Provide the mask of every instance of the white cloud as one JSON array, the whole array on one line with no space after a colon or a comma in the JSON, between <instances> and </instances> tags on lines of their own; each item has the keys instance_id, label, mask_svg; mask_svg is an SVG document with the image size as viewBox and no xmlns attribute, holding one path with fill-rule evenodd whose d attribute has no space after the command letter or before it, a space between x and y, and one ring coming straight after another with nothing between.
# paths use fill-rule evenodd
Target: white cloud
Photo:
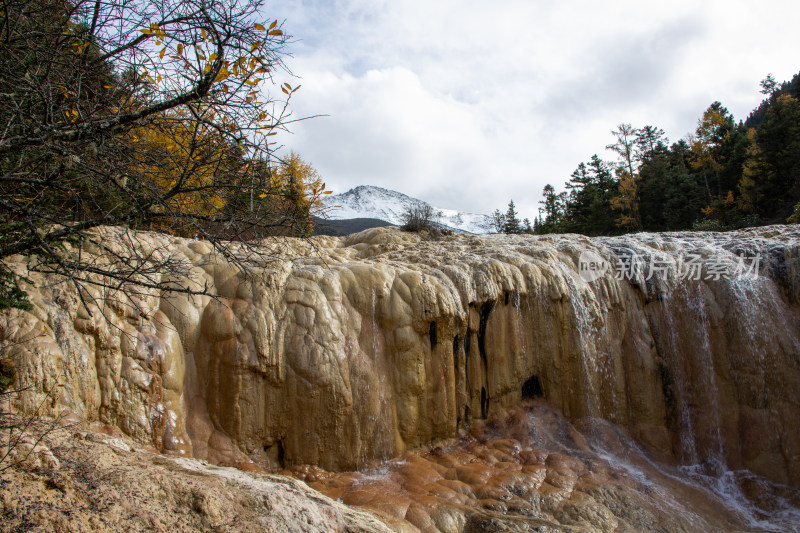
<instances>
[{"instance_id":1,"label":"white cloud","mask_svg":"<svg viewBox=\"0 0 800 533\"><path fill-rule=\"evenodd\" d=\"M479 182L479 173L487 162L482 150L488 143L469 106L449 98L435 95L423 87L417 75L401 66L380 70L369 70L360 77L309 70L295 104L300 113L336 109L335 114L298 124L287 144L302 147L302 155L314 163L323 175L329 177L328 186L342 191L356 184L365 183L398 189L411 194L426 197L439 189L441 182Z\"/></svg>"},{"instance_id":2,"label":"white cloud","mask_svg":"<svg viewBox=\"0 0 800 533\"><path fill-rule=\"evenodd\" d=\"M800 11L792 2L770 2L766 8L746 1L606 2L457 1L287 0L275 4L268 15L286 18L286 29L299 38L288 64L304 84L293 105L297 115L326 114L331 115L298 124L283 142L312 162L339 192L361 183L390 187L446 207L483 212L504 207L512 197L524 216L535 216L541 189L548 182L560 187L574 168L595 153L610 159L603 147L611 141L609 131L621 122L662 126L674 141L692 130L702 111L714 100L720 100L741 120L759 102L758 81L771 71L780 80L787 79L800 69L796 56L796 31L792 26Z\"/></svg>"}]
</instances>

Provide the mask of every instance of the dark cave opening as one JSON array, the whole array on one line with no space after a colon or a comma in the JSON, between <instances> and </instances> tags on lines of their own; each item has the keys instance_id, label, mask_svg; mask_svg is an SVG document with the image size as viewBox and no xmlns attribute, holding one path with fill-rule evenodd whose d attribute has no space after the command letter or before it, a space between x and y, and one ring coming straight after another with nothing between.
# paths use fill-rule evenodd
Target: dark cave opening
<instances>
[{"instance_id":1,"label":"dark cave opening","mask_svg":"<svg viewBox=\"0 0 800 533\"><path fill-rule=\"evenodd\" d=\"M538 376L532 376L528 378L522 386L522 399L540 398L544 396L543 390L541 384L541 382Z\"/></svg>"}]
</instances>

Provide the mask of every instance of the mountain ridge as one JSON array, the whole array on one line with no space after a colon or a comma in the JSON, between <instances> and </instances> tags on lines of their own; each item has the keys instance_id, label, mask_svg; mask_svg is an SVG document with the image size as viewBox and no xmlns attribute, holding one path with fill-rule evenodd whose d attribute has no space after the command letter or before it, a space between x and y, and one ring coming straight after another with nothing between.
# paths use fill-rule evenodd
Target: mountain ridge
<instances>
[{"instance_id":1,"label":"mountain ridge","mask_svg":"<svg viewBox=\"0 0 800 533\"><path fill-rule=\"evenodd\" d=\"M461 212L457 210L439 208L427 202L390 189L369 185L360 185L342 193L327 196L323 200L326 218L331 221L355 219L379 219L398 226L403 224L403 214L407 209L429 206L441 214L438 221L442 228L464 233L483 234L495 232L490 215Z\"/></svg>"}]
</instances>

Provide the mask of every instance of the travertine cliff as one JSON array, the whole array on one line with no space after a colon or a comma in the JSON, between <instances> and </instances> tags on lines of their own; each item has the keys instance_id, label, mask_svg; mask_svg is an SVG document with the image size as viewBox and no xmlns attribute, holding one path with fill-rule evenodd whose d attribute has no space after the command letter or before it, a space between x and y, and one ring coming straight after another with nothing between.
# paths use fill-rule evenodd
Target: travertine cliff
<instances>
[{"instance_id":1,"label":"travertine cliff","mask_svg":"<svg viewBox=\"0 0 800 533\"><path fill-rule=\"evenodd\" d=\"M22 395L18 408L33 412L48 392L47 413L103 422L161 450L198 457L219 464L314 464L333 470L359 468L439 439L455 436L459 428L528 397L542 397L570 418L601 417L621 426L657 457L685 464L705 463L731 469L745 468L779 483L800 484L800 303L800 228L791 225L723 234L648 234L595 240L576 236L454 236L433 240L383 227L347 237L267 244L286 257L246 274L212 253L207 243L140 233L140 242L187 264L193 279L174 279L181 286L207 287L220 298L146 292L132 298L115 291L89 288L81 300L73 287L57 279L29 273L33 312L11 311L1 315L0 337L22 381L35 387ZM759 259L759 276L722 273L721 267L751 262ZM108 242L122 247L114 229L105 229ZM691 266L701 262L700 279L692 279ZM611 268L590 269L588 261Z\"/></svg>"}]
</instances>

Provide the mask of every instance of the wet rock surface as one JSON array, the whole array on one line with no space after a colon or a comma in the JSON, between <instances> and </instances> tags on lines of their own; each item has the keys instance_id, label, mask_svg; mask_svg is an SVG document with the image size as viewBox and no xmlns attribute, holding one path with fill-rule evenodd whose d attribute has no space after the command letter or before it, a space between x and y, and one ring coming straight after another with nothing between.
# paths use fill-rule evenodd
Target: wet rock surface
<instances>
[{"instance_id":1,"label":"wet rock surface","mask_svg":"<svg viewBox=\"0 0 800 533\"><path fill-rule=\"evenodd\" d=\"M170 254L191 276L164 280L212 291L216 298L142 290L133 296L88 284L81 294L62 280L27 271L23 259L13 267L31 279L32 312L13 310L0 314L0 343L27 389L14 400L15 410L113 425L135 441L173 455L200 458L216 464L273 470L311 464L332 472L365 469L432 443L453 438L526 401L544 401L566 420L606 420L660 464L674 465L680 476L702 483L735 483L746 497L766 508L776 485L800 486L800 263L800 227L783 225L728 233L645 234L593 239L577 236L453 236L437 240L388 228L375 228L348 237L264 242L274 252L272 261L244 272L213 252L206 243L149 233L137 233L135 242L153 253ZM479 458L439 465L414 482L441 498L483 511L477 514L431 514L420 500L384 501L367 490L346 497L423 530L491 530L512 514L546 522L523 527L591 527L644 527L652 517L644 512L636 526L604 502L618 497L597 487L584 490L586 472L540 447L524 448L521 438L502 435ZM102 229L109 246L125 246L117 228ZM557 438L580 440L583 433L567 425ZM618 508L638 507L619 495Z\"/></svg>"},{"instance_id":2,"label":"wet rock surface","mask_svg":"<svg viewBox=\"0 0 800 533\"><path fill-rule=\"evenodd\" d=\"M721 479L709 473L693 475L678 465L656 462L623 430L600 419L587 418L571 423L543 401L531 401L484 422L476 423L468 433L434 447L410 452L370 470L339 474L308 466L295 467L291 472L312 487L341 502L373 511L395 530L426 531L663 531L795 531L800 517L800 490L771 483L746 471L725 472Z\"/></svg>"}]
</instances>

